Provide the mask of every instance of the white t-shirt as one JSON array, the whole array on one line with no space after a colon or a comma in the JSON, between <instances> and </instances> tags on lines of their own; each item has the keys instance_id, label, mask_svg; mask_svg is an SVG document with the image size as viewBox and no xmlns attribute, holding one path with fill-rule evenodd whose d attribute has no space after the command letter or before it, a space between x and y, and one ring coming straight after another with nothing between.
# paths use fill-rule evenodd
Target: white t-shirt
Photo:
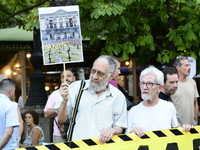
<instances>
[{"instance_id":1,"label":"white t-shirt","mask_svg":"<svg viewBox=\"0 0 200 150\"><path fill-rule=\"evenodd\" d=\"M158 104L152 107L147 107L142 104L142 102L136 106L132 107L130 111L128 113L128 128L126 129L126 133L129 133L135 126L139 126L145 131L158 130L165 129L169 129L172 127L177 127L178 125L178 124L175 107L174 106L171 102L168 102L163 100L159 100Z\"/></svg>"}]
</instances>

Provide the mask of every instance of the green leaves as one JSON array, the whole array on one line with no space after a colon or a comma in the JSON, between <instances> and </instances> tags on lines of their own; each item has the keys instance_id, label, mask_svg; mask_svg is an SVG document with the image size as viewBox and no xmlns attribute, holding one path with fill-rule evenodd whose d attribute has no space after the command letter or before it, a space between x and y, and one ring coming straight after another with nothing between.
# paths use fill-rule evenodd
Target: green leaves
<instances>
[{"instance_id":1,"label":"green leaves","mask_svg":"<svg viewBox=\"0 0 200 150\"><path fill-rule=\"evenodd\" d=\"M99 17L108 15L109 16L113 15L116 16L121 14L126 8L118 3L119 2L114 1L113 3L99 3L93 2L93 6L94 8L90 16L92 17L90 18L93 18L98 19Z\"/></svg>"},{"instance_id":2,"label":"green leaves","mask_svg":"<svg viewBox=\"0 0 200 150\"><path fill-rule=\"evenodd\" d=\"M141 36L140 37L139 35L136 41L136 45L137 47L142 46L149 45L147 44L152 44L153 42L153 36L149 34Z\"/></svg>"},{"instance_id":3,"label":"green leaves","mask_svg":"<svg viewBox=\"0 0 200 150\"><path fill-rule=\"evenodd\" d=\"M160 62L165 63L169 63L170 60L175 58L177 55L178 54L174 52L167 49L163 49L163 51L162 52L158 54L157 61Z\"/></svg>"},{"instance_id":4,"label":"green leaves","mask_svg":"<svg viewBox=\"0 0 200 150\"><path fill-rule=\"evenodd\" d=\"M194 57L192 58L197 59L197 55L193 52L191 52L191 57Z\"/></svg>"},{"instance_id":5,"label":"green leaves","mask_svg":"<svg viewBox=\"0 0 200 150\"><path fill-rule=\"evenodd\" d=\"M134 1L132 0L121 0L121 3L126 5L129 4L130 4Z\"/></svg>"},{"instance_id":6,"label":"green leaves","mask_svg":"<svg viewBox=\"0 0 200 150\"><path fill-rule=\"evenodd\" d=\"M182 45L183 43L182 37L179 35L178 35L174 37L174 44L178 46L178 45Z\"/></svg>"},{"instance_id":7,"label":"green leaves","mask_svg":"<svg viewBox=\"0 0 200 150\"><path fill-rule=\"evenodd\" d=\"M97 39L106 39L106 45L102 50L102 54L117 55L123 59L126 59L133 56L138 58L137 62L146 63L153 59L166 64L178 55L182 55L191 56L200 60L200 41L199 43L200 35L200 0L187 1L183 0L177 0L173 1L167 0L147 0L149 1L136 0L76 0L78 6L79 4L80 10L81 32L83 37L87 37L91 39L89 43L94 44ZM18 25L29 31L34 27L39 27L37 7L26 11L25 11L10 18L2 23L0 21L0 27L8 27L12 24ZM42 0L0 0L0 18L4 18L12 14L44 1ZM50 7L49 1L38 7ZM166 2L170 3L170 8L166 6Z\"/></svg>"},{"instance_id":8,"label":"green leaves","mask_svg":"<svg viewBox=\"0 0 200 150\"><path fill-rule=\"evenodd\" d=\"M196 36L192 30L188 30L188 31L185 38L190 41L197 39L196 38Z\"/></svg>"},{"instance_id":9,"label":"green leaves","mask_svg":"<svg viewBox=\"0 0 200 150\"><path fill-rule=\"evenodd\" d=\"M121 44L117 43L113 43L107 44L104 50L106 51L106 53L102 53L102 54L113 55L113 54L118 55L121 53L122 54L122 58L123 60L127 60L131 54L134 54L136 52L135 45L133 45L133 43L129 41L128 42Z\"/></svg>"},{"instance_id":10,"label":"green leaves","mask_svg":"<svg viewBox=\"0 0 200 150\"><path fill-rule=\"evenodd\" d=\"M0 0L0 27L16 26L23 27L23 29L28 30L32 30L34 26L35 27L39 27L38 20L38 14L37 9L38 7L42 7L49 6L49 1L47 0L30 0L32 1L26 0L14 0L10 1Z\"/></svg>"}]
</instances>

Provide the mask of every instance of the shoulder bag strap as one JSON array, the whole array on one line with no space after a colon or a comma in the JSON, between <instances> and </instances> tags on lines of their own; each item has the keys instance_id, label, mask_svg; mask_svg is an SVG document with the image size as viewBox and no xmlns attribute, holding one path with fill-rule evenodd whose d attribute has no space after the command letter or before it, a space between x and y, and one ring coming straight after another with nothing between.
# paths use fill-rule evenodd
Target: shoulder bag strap
<instances>
[{"instance_id":1,"label":"shoulder bag strap","mask_svg":"<svg viewBox=\"0 0 200 150\"><path fill-rule=\"evenodd\" d=\"M85 81L83 80L82 79L81 84L78 95L76 101L75 106L73 112L72 118L70 119L70 123L68 132L67 137L67 141L71 141L72 136L75 124L75 121L79 105L81 96L83 91L83 89L85 85Z\"/></svg>"},{"instance_id":2,"label":"shoulder bag strap","mask_svg":"<svg viewBox=\"0 0 200 150\"><path fill-rule=\"evenodd\" d=\"M64 129L63 131L61 128L62 123L61 125L60 123L56 121L56 119L53 120L55 121L58 128L60 132L61 136L62 136L63 133L66 133ZM66 138L66 137L65 136L65 138Z\"/></svg>"}]
</instances>

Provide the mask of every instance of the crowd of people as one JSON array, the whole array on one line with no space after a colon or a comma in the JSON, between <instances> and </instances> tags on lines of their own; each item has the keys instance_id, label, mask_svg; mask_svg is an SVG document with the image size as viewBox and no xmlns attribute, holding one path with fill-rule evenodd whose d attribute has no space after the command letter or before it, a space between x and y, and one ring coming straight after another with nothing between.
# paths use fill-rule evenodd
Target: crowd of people
<instances>
[{"instance_id":1,"label":"crowd of people","mask_svg":"<svg viewBox=\"0 0 200 150\"><path fill-rule=\"evenodd\" d=\"M91 69L89 80L79 80L75 81L76 79L72 71L68 70L62 71L60 79L61 83L59 89L53 92L48 99L44 111L45 118L54 118L53 137L53 143L58 143L66 141L77 140L99 137L99 142L102 144L110 140L113 135L124 133L134 133L140 137L145 136L145 131L166 129L182 127L184 131L188 131L198 124L198 113L199 111L197 99L199 97L195 81L186 77L190 74L191 67L187 57L180 57L175 60L174 67L170 67L160 70L151 65L142 71L139 78L139 85L142 101L136 105L130 101L130 97L116 81L120 73L120 62L117 58L112 56L102 55L95 60ZM41 127L39 125L39 116L37 112L33 110L26 110L22 117L16 103L11 101L15 93L15 81L8 79L3 79L0 83L0 105L3 106L0 110L0 117L2 121L0 123L0 149L14 149L20 147L28 147L43 144L45 136ZM23 143L20 138L24 130L26 136ZM23 121L28 127L26 132L24 129Z\"/></svg>"}]
</instances>

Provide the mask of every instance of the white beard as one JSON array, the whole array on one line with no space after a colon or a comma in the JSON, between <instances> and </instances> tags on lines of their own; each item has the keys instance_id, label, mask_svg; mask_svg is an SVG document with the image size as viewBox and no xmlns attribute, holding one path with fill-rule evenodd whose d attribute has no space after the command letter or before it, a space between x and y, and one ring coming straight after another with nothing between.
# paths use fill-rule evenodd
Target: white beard
<instances>
[{"instance_id":1,"label":"white beard","mask_svg":"<svg viewBox=\"0 0 200 150\"><path fill-rule=\"evenodd\" d=\"M141 95L143 100L146 101L150 100L151 101L152 101L152 97L149 95L145 95L143 94Z\"/></svg>"},{"instance_id":2,"label":"white beard","mask_svg":"<svg viewBox=\"0 0 200 150\"><path fill-rule=\"evenodd\" d=\"M100 82L101 81L96 81L98 85L92 83L93 79L95 81L94 79L90 78L90 83L89 84L90 88L94 90L94 92L99 92L106 89L106 88L109 83L108 82L109 76L103 80Z\"/></svg>"},{"instance_id":3,"label":"white beard","mask_svg":"<svg viewBox=\"0 0 200 150\"><path fill-rule=\"evenodd\" d=\"M141 96L144 101L148 101L148 100L152 101L152 99L151 95L141 94ZM150 94L148 90L145 90L141 92L148 92L148 94Z\"/></svg>"}]
</instances>

